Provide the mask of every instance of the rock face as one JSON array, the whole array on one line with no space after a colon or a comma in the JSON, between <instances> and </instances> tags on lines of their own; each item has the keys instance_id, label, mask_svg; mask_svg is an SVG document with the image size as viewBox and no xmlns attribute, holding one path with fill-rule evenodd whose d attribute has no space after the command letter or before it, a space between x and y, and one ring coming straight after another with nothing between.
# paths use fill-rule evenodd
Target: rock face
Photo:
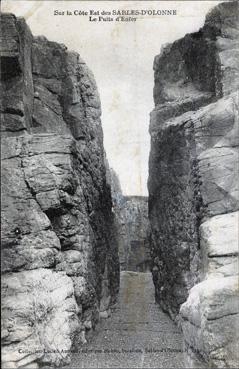
<instances>
[{"instance_id":1,"label":"rock face","mask_svg":"<svg viewBox=\"0 0 239 369\"><path fill-rule=\"evenodd\" d=\"M119 285L119 266L117 244L114 233L110 187L106 181L100 101L93 75L79 55L73 52L68 52L65 46L49 41L43 37L34 38L24 20L9 14L2 14L1 54L2 74L1 86L3 93L1 97L2 145L2 226L3 318L2 355L4 368L35 367L46 364L63 365L66 361L75 337L78 342L85 342L85 332L94 327L99 318L99 312L108 310L115 301Z\"/></svg>"},{"instance_id":2,"label":"rock face","mask_svg":"<svg viewBox=\"0 0 239 369\"><path fill-rule=\"evenodd\" d=\"M123 195L118 177L114 170L110 168L108 177L111 184L113 207L115 218L116 233L118 242L119 251L120 267L122 271L126 270L131 271L145 272L150 270L151 261L149 247L149 233L148 210L148 198L143 196L125 196Z\"/></svg>"},{"instance_id":3,"label":"rock face","mask_svg":"<svg viewBox=\"0 0 239 369\"><path fill-rule=\"evenodd\" d=\"M236 328L239 310L238 291L238 210L239 206L238 191L238 117L239 57L239 11L237 2L220 3L207 15L204 27L197 32L164 47L160 55L155 58L154 68L155 74L155 85L154 90L155 108L151 114L150 132L151 136L151 150L149 164L149 214L151 229L151 251L153 258L152 270L155 287L156 299L165 311L181 323L187 350L193 355L189 366L193 366L193 358L196 353L213 367L238 367Z\"/></svg>"},{"instance_id":4,"label":"rock face","mask_svg":"<svg viewBox=\"0 0 239 369\"><path fill-rule=\"evenodd\" d=\"M149 236L148 233L148 198L141 196L124 196L123 201L118 209L115 210L117 214L118 234L120 240L119 245L119 253L121 269L122 270L145 272L150 270Z\"/></svg>"}]
</instances>

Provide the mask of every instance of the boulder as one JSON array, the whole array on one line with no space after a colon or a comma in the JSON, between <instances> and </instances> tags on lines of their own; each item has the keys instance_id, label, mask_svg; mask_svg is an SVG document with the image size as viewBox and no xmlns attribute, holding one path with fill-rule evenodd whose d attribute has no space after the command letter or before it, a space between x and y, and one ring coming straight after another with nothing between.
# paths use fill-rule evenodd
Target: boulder
<instances>
[{"instance_id":1,"label":"boulder","mask_svg":"<svg viewBox=\"0 0 239 369\"><path fill-rule=\"evenodd\" d=\"M24 271L3 276L2 280L3 302L2 311L3 327L2 344L3 342L2 355L3 368L9 367L10 362L15 363L13 367L20 368L28 364L35 365L36 363L58 365L61 363L67 363L67 350L71 350L72 340L77 331L79 324L77 315L78 309L74 294L73 281L63 272L57 273L49 269L38 268L40 269Z\"/></svg>"}]
</instances>

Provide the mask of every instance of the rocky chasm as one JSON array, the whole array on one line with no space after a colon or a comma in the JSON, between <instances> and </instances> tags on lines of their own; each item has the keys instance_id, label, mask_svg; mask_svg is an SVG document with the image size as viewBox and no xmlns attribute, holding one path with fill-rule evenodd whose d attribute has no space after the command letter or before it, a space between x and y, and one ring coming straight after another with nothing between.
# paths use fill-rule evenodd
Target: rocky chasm
<instances>
[{"instance_id":1,"label":"rocky chasm","mask_svg":"<svg viewBox=\"0 0 239 369\"><path fill-rule=\"evenodd\" d=\"M238 353L239 311L238 282L238 212L239 205L238 192L238 98L239 76L239 16L238 1L220 3L206 16L205 25L197 32L190 34L164 47L154 62L155 83L154 88L155 107L151 114L150 130L151 138L151 149L149 163L149 218L151 230L151 241L152 269L156 298L163 310L168 312L182 327L186 349L189 355L189 367L193 367L195 357L202 359L207 367L237 368L239 363Z\"/></svg>"},{"instance_id":2,"label":"rocky chasm","mask_svg":"<svg viewBox=\"0 0 239 369\"><path fill-rule=\"evenodd\" d=\"M109 167L103 145L100 101L93 75L79 55L68 51L64 45L49 41L44 36L34 37L23 19L10 14L1 14L1 113L2 149L2 368L30 368L90 365L96 368L102 362L107 368L117 362L119 366L141 367L208 368L238 368L238 318L239 314L238 279L238 130L239 45L238 3L233 1L219 4L207 15L204 26L200 30L164 47L154 62L155 83L154 90L155 108L151 114L150 130L151 138L148 187L150 197L123 196L117 176ZM102 360L94 355L94 348L119 350L118 356L109 352ZM73 350L83 346L87 354L68 355ZM118 295L121 268L121 289ZM177 328L165 312L176 322ZM133 352L125 356L128 348ZM159 306L154 303L154 294Z\"/></svg>"}]
</instances>

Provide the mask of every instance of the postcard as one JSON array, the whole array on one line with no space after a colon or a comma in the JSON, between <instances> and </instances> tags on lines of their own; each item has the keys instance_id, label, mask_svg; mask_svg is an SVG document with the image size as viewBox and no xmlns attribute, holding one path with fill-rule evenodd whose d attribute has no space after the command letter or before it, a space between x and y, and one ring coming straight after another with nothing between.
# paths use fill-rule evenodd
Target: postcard
<instances>
[{"instance_id":1,"label":"postcard","mask_svg":"<svg viewBox=\"0 0 239 369\"><path fill-rule=\"evenodd\" d=\"M191 0L160 1L149 0L76 1L66 0L1 0L1 139L2 289L2 369L97 368L165 368L238 368L239 299L238 294L238 217L239 202L238 103L239 73L239 6L237 1Z\"/></svg>"}]
</instances>

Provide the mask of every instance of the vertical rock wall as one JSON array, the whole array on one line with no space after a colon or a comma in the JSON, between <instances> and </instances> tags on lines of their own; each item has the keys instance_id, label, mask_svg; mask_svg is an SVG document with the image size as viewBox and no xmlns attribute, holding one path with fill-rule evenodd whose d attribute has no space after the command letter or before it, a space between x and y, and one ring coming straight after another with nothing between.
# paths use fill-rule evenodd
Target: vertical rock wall
<instances>
[{"instance_id":1,"label":"vertical rock wall","mask_svg":"<svg viewBox=\"0 0 239 369\"><path fill-rule=\"evenodd\" d=\"M127 270L141 272L145 272L150 270L149 236L148 233L148 198L141 196L124 196L123 200L119 207L115 209L118 226L118 234L120 240L119 245L119 253L121 270Z\"/></svg>"},{"instance_id":2,"label":"vertical rock wall","mask_svg":"<svg viewBox=\"0 0 239 369\"><path fill-rule=\"evenodd\" d=\"M93 75L79 55L73 52L68 52L65 46L49 41L43 37L33 37L24 20L9 14L1 14L1 84L2 158L2 289L3 310L2 359L4 368L35 367L44 364L62 365L66 361L75 338L80 343L85 342L85 332L94 327L98 320L100 311L107 311L116 298L119 284L119 266L117 244L114 233L110 187L106 181L100 101Z\"/></svg>"},{"instance_id":3,"label":"vertical rock wall","mask_svg":"<svg viewBox=\"0 0 239 369\"><path fill-rule=\"evenodd\" d=\"M128 270L132 271L145 272L150 270L151 261L149 247L149 233L148 210L148 198L143 196L123 196L118 176L113 169L109 169L108 173L108 177L111 184L113 207L119 251L120 266L121 270Z\"/></svg>"},{"instance_id":4,"label":"vertical rock wall","mask_svg":"<svg viewBox=\"0 0 239 369\"><path fill-rule=\"evenodd\" d=\"M150 132L151 136L151 148L149 164L149 215L152 232L151 250L153 258L152 270L155 287L156 299L165 311L181 323L187 350L193 356L189 366L195 365L193 359L195 354L207 361L209 366L222 367L238 367L237 332L239 312L238 289L238 210L239 206L238 191L238 104L239 70L239 16L238 3L234 1L219 4L207 15L204 27L197 32L186 36L163 48L160 55L154 61L155 81L154 94L155 108L151 114Z\"/></svg>"}]
</instances>

